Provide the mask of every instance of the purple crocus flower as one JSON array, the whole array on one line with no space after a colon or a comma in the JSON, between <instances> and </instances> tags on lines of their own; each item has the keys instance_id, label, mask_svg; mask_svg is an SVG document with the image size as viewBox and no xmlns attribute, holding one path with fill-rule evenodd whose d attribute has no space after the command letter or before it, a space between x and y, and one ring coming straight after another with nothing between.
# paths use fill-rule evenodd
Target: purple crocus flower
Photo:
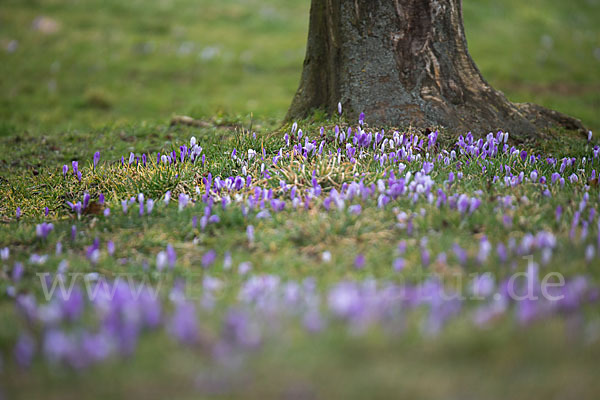
<instances>
[{"instance_id":1,"label":"purple crocus flower","mask_svg":"<svg viewBox=\"0 0 600 400\"><path fill-rule=\"evenodd\" d=\"M100 159L100 152L98 151L96 151L93 156L93 165L94 169L95 169Z\"/></svg>"},{"instance_id":2,"label":"purple crocus flower","mask_svg":"<svg viewBox=\"0 0 600 400\"><path fill-rule=\"evenodd\" d=\"M204 268L208 268L213 265L216 259L216 251L212 249L211 249L203 255L202 260L202 264Z\"/></svg>"},{"instance_id":3,"label":"purple crocus flower","mask_svg":"<svg viewBox=\"0 0 600 400\"><path fill-rule=\"evenodd\" d=\"M174 269L176 262L176 254L174 249L172 245L168 244L166 248L166 252L168 264L170 269Z\"/></svg>"},{"instance_id":4,"label":"purple crocus flower","mask_svg":"<svg viewBox=\"0 0 600 400\"><path fill-rule=\"evenodd\" d=\"M115 250L115 245L113 241L109 240L106 245L108 254L111 256L114 254Z\"/></svg>"},{"instance_id":5,"label":"purple crocus flower","mask_svg":"<svg viewBox=\"0 0 600 400\"><path fill-rule=\"evenodd\" d=\"M243 262L239 264L238 269L238 274L241 275L245 275L249 272L250 272L252 268L252 264L249 262Z\"/></svg>"},{"instance_id":6,"label":"purple crocus flower","mask_svg":"<svg viewBox=\"0 0 600 400\"><path fill-rule=\"evenodd\" d=\"M18 207L16 209L16 219L19 220L21 216L21 209L22 208Z\"/></svg>"},{"instance_id":7,"label":"purple crocus flower","mask_svg":"<svg viewBox=\"0 0 600 400\"><path fill-rule=\"evenodd\" d=\"M65 165L67 164L63 165L62 170L63 176L65 179L68 172L68 168L69 169L67 165Z\"/></svg>"},{"instance_id":8,"label":"purple crocus flower","mask_svg":"<svg viewBox=\"0 0 600 400\"><path fill-rule=\"evenodd\" d=\"M12 272L12 281L16 283L20 281L24 273L24 268L23 263L19 262L15 262Z\"/></svg>"},{"instance_id":9,"label":"purple crocus flower","mask_svg":"<svg viewBox=\"0 0 600 400\"><path fill-rule=\"evenodd\" d=\"M47 217L49 213L49 209L50 208L46 207L44 209L44 215Z\"/></svg>"},{"instance_id":10,"label":"purple crocus flower","mask_svg":"<svg viewBox=\"0 0 600 400\"><path fill-rule=\"evenodd\" d=\"M363 269L365 265L365 257L362 253L357 255L354 261L354 265L356 269Z\"/></svg>"},{"instance_id":11,"label":"purple crocus flower","mask_svg":"<svg viewBox=\"0 0 600 400\"><path fill-rule=\"evenodd\" d=\"M362 126L364 123L365 116L364 112L361 112L359 116L359 124Z\"/></svg>"},{"instance_id":12,"label":"purple crocus flower","mask_svg":"<svg viewBox=\"0 0 600 400\"><path fill-rule=\"evenodd\" d=\"M154 206L154 200L152 199L148 199L146 202L146 211L148 215L151 214L152 211Z\"/></svg>"},{"instance_id":13,"label":"purple crocus flower","mask_svg":"<svg viewBox=\"0 0 600 400\"><path fill-rule=\"evenodd\" d=\"M246 231L247 238L250 243L250 244L254 243L254 229L253 225L248 225Z\"/></svg>"},{"instance_id":14,"label":"purple crocus flower","mask_svg":"<svg viewBox=\"0 0 600 400\"><path fill-rule=\"evenodd\" d=\"M128 210L128 204L127 200L122 200L121 202L123 213L126 214Z\"/></svg>"},{"instance_id":15,"label":"purple crocus flower","mask_svg":"<svg viewBox=\"0 0 600 400\"><path fill-rule=\"evenodd\" d=\"M81 171L77 171L77 178L79 183L81 183L82 178L82 174Z\"/></svg>"},{"instance_id":16,"label":"purple crocus flower","mask_svg":"<svg viewBox=\"0 0 600 400\"><path fill-rule=\"evenodd\" d=\"M557 222L560 221L562 215L563 209L561 205L560 205L556 207L555 214L555 218Z\"/></svg>"},{"instance_id":17,"label":"purple crocus flower","mask_svg":"<svg viewBox=\"0 0 600 400\"><path fill-rule=\"evenodd\" d=\"M156 267L159 272L163 270L166 267L167 263L167 255L165 251L161 251L157 254L156 259Z\"/></svg>"},{"instance_id":18,"label":"purple crocus flower","mask_svg":"<svg viewBox=\"0 0 600 400\"><path fill-rule=\"evenodd\" d=\"M128 165L130 165L134 162L135 156L136 155L132 152L130 152L128 163Z\"/></svg>"},{"instance_id":19,"label":"purple crocus flower","mask_svg":"<svg viewBox=\"0 0 600 400\"><path fill-rule=\"evenodd\" d=\"M393 269L398 272L403 270L405 267L406 263L404 259L400 257L398 258L396 258L393 263Z\"/></svg>"},{"instance_id":20,"label":"purple crocus flower","mask_svg":"<svg viewBox=\"0 0 600 400\"><path fill-rule=\"evenodd\" d=\"M36 346L34 338L30 334L26 333L21 333L18 339L14 349L14 353L16 361L19 366L23 368L27 368L30 366L36 351Z\"/></svg>"},{"instance_id":21,"label":"purple crocus flower","mask_svg":"<svg viewBox=\"0 0 600 400\"><path fill-rule=\"evenodd\" d=\"M190 302L182 302L177 305L174 314L168 325L168 333L181 343L189 345L196 344L200 339L198 323L196 311L194 304Z\"/></svg>"},{"instance_id":22,"label":"purple crocus flower","mask_svg":"<svg viewBox=\"0 0 600 400\"><path fill-rule=\"evenodd\" d=\"M54 228L53 224L44 222L43 223L36 225L36 236L45 240L48 235Z\"/></svg>"},{"instance_id":23,"label":"purple crocus flower","mask_svg":"<svg viewBox=\"0 0 600 400\"><path fill-rule=\"evenodd\" d=\"M189 196L184 193L180 193L179 196L179 204L178 202L179 211L182 211L187 205L189 201Z\"/></svg>"},{"instance_id":24,"label":"purple crocus flower","mask_svg":"<svg viewBox=\"0 0 600 400\"><path fill-rule=\"evenodd\" d=\"M362 208L360 204L356 204L349 207L348 209L350 213L356 215L360 215L362 210Z\"/></svg>"},{"instance_id":25,"label":"purple crocus flower","mask_svg":"<svg viewBox=\"0 0 600 400\"><path fill-rule=\"evenodd\" d=\"M341 102L338 102L337 109L338 109L338 113L341 117L342 113L342 106Z\"/></svg>"},{"instance_id":26,"label":"purple crocus flower","mask_svg":"<svg viewBox=\"0 0 600 400\"><path fill-rule=\"evenodd\" d=\"M78 171L78 162L76 161L72 161L72 166L73 174L76 175L77 175Z\"/></svg>"}]
</instances>

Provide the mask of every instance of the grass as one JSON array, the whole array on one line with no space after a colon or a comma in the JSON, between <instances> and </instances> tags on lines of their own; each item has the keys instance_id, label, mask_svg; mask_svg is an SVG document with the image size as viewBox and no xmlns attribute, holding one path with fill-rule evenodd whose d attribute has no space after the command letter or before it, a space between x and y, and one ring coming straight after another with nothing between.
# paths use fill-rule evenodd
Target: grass
<instances>
[{"instance_id":1,"label":"grass","mask_svg":"<svg viewBox=\"0 0 600 400\"><path fill-rule=\"evenodd\" d=\"M327 291L342 281L419 285L433 272L449 288L464 292L473 275L489 271L498 283L528 266L515 250L504 263L496 252L499 244L521 243L529 235L548 230L558 241L549 262L540 266L541 274L558 271L569 281L583 275L592 289L600 283L596 259L585 256L598 237L598 181L590 178L600 168L592 150L598 142L560 135L528 151L544 156L535 165L509 153L488 159L459 154L459 159L437 164L430 175L435 188L443 188L448 196L464 194L482 199L480 207L467 217L451 207L402 196L379 209L376 196L346 202L362 206L361 214L324 209L324 197L354 180L375 185L399 165L381 167L371 150L354 162L343 156L338 164L325 157L283 157L275 167L266 161L271 180L261 173L261 151L269 162L283 148L288 153L280 122L298 84L304 52L309 1L130 1L4 0L0 6L0 142L0 247L11 251L0 272L0 398L196 398L200 396L326 398L596 398L600 390L595 371L600 352L598 303L583 303L572 312L554 313L527 324L517 322L518 304L481 327L472 322L480 303L469 299L438 335L422 329L427 309L419 308L398 325L375 322L359 333L347 322L327 317L325 330L308 334L297 316L260 320L264 342L259 349L246 350L222 363L215 361L213 345L224 335L223 319L231 307L242 307L238 295L251 276L277 275L283 282L314 283L326 309ZM20 317L10 293L31 294L42 302L43 288L37 273L56 272L66 260L70 274L98 273L107 279L127 276L159 287L167 316L177 306L168 300L170 288L182 278L197 298L202 344L182 347L162 328L142 334L134 355L112 358L82 371L50 363L38 354L29 370L17 367L12 352L22 330L32 329L36 339L44 335L39 325L32 327ZM591 129L599 129L598 4L588 1L535 1L527 3L512 1L464 1L464 17L471 52L486 78L515 101L534 101L578 117ZM235 201L227 209L213 208L220 221L203 229L192 222L205 213L201 198L207 177L244 175L244 167L256 185L286 200L286 209L262 220ZM513 187L502 184L504 176L537 173L548 178L559 168L542 162L548 156L577 158L576 164L564 170L565 186L524 182ZM155 159L188 143L194 135L203 148L207 163L163 165ZM306 209L293 210L289 191L282 192L279 179L296 186L299 194L312 187L312 170L324 193ZM353 121L315 119L300 122L301 129L318 143L320 126L332 138L335 124L355 126ZM139 217L134 203L124 215L120 202L140 193L157 201L153 214ZM96 206L77 216L66 203L82 200L86 192L95 204L104 193L109 216ZM158 273L156 255L172 244L178 257L174 270ZM205 128L167 126L173 114L185 114L212 122ZM206 276L218 278L223 286L214 294L215 308L203 307ZM34 19L46 15L59 23L58 32L46 34L31 28ZM188 193L196 203L182 210L161 201L168 190L176 204L179 193ZM64 326L68 331L93 326L95 317L89 309L82 321ZM78 160L83 180L62 173L62 165ZM148 167L126 165L130 152L148 155ZM484 236L494 249L483 264L477 261ZM48 221L55 227L45 240L36 235L36 225ZM429 151L432 157L457 148L451 140ZM25 275L17 283L11 278L16 261L25 263ZM96 238L101 245L97 261L91 263L87 250ZM202 268L203 256L214 249L217 261L208 269ZM467 252L467 263L461 263L451 250L456 243ZM588 200L580 219L590 224L571 225L585 196ZM413 174L423 168L422 159L404 163ZM252 272L243 276L236 271L242 262L251 262ZM400 224L403 211L413 223L412 233ZM335 153L339 144L330 139L322 154ZM461 171L464 177L449 187L449 174ZM399 273L391 267L400 256L407 266ZM231 253L233 270L223 269L226 253ZM423 268L423 247L432 255L428 267ZM533 249L534 260L542 265L543 249ZM92 154L101 151L101 162L92 169ZM358 255L365 256L365 268L354 268ZM30 258L33 254L49 256L41 265ZM254 226L255 240L248 241L247 225ZM246 200L255 194L242 189L237 195ZM555 219L556 207L563 206L563 218ZM257 150L258 157L248 160L248 149ZM106 244L115 242L115 253L109 255ZM14 217L17 206L24 214L18 222ZM5 51L15 39L18 44L14 52ZM403 254L397 248L402 241L408 247ZM511 206L499 205L508 196ZM59 241L64 251L55 254Z\"/></svg>"}]
</instances>

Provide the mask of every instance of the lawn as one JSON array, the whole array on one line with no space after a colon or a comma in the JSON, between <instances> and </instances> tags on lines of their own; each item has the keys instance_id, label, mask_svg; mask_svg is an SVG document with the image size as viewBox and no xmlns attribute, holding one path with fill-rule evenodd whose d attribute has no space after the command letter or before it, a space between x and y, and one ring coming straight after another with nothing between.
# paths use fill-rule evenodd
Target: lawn
<instances>
[{"instance_id":1,"label":"lawn","mask_svg":"<svg viewBox=\"0 0 600 400\"><path fill-rule=\"evenodd\" d=\"M428 133L369 125L369 115L362 121L316 115L295 125L281 123L298 83L304 53L309 1L222 1L4 0L0 5L0 227L0 399L163 398L512 398L596 399L600 393L597 371L600 354L600 220L598 215L600 159L598 137L555 134L542 143L515 144L507 134L494 133L480 139L461 132ZM534 101L580 118L592 131L600 129L600 3L592 1L463 2L470 51L485 77L514 101ZM174 115L189 115L205 122L201 128L168 124Z\"/></svg>"}]
</instances>

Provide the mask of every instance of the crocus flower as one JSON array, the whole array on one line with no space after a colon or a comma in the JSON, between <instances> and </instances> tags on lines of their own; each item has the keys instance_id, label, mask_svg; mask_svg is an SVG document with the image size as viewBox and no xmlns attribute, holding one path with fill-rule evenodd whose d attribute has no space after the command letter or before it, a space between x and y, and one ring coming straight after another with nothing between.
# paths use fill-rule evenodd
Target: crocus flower
<instances>
[{"instance_id":1,"label":"crocus flower","mask_svg":"<svg viewBox=\"0 0 600 400\"><path fill-rule=\"evenodd\" d=\"M170 201L171 197L171 191L168 191L165 193L164 200L165 205L168 205Z\"/></svg>"},{"instance_id":2,"label":"crocus flower","mask_svg":"<svg viewBox=\"0 0 600 400\"><path fill-rule=\"evenodd\" d=\"M47 216L48 216L49 212L49 208L47 207L45 207L44 210L44 215Z\"/></svg>"},{"instance_id":3,"label":"crocus flower","mask_svg":"<svg viewBox=\"0 0 600 400\"><path fill-rule=\"evenodd\" d=\"M197 343L200 337L196 310L193 303L189 302L182 302L177 304L174 314L168 325L168 331L175 339L184 344L191 345Z\"/></svg>"},{"instance_id":4,"label":"crocus flower","mask_svg":"<svg viewBox=\"0 0 600 400\"><path fill-rule=\"evenodd\" d=\"M588 263L592 261L595 255L595 250L594 246L590 244L590 245L587 246L585 252L585 258Z\"/></svg>"},{"instance_id":5,"label":"crocus flower","mask_svg":"<svg viewBox=\"0 0 600 400\"><path fill-rule=\"evenodd\" d=\"M22 208L18 207L16 209L16 219L19 220L21 216L21 209Z\"/></svg>"},{"instance_id":6,"label":"crocus flower","mask_svg":"<svg viewBox=\"0 0 600 400\"><path fill-rule=\"evenodd\" d=\"M254 228L252 225L248 225L246 231L247 238L250 243L250 244L254 243Z\"/></svg>"},{"instance_id":7,"label":"crocus flower","mask_svg":"<svg viewBox=\"0 0 600 400\"><path fill-rule=\"evenodd\" d=\"M354 261L354 265L356 269L360 269L364 268L365 264L365 258L363 254L358 254L355 259Z\"/></svg>"},{"instance_id":8,"label":"crocus flower","mask_svg":"<svg viewBox=\"0 0 600 400\"><path fill-rule=\"evenodd\" d=\"M337 109L338 109L338 113L341 117L342 113L342 106L341 102L338 102Z\"/></svg>"},{"instance_id":9,"label":"crocus flower","mask_svg":"<svg viewBox=\"0 0 600 400\"><path fill-rule=\"evenodd\" d=\"M166 250L168 264L170 269L172 269L175 267L176 261L176 254L174 249L171 244L167 245Z\"/></svg>"},{"instance_id":10,"label":"crocus flower","mask_svg":"<svg viewBox=\"0 0 600 400\"><path fill-rule=\"evenodd\" d=\"M93 156L93 165L94 169L95 169L100 159L100 152L98 151L96 151Z\"/></svg>"},{"instance_id":11,"label":"crocus flower","mask_svg":"<svg viewBox=\"0 0 600 400\"><path fill-rule=\"evenodd\" d=\"M54 227L52 223L47 223L43 222L43 223L36 225L36 236L40 238L45 239L48 235L53 229Z\"/></svg>"},{"instance_id":12,"label":"crocus flower","mask_svg":"<svg viewBox=\"0 0 600 400\"><path fill-rule=\"evenodd\" d=\"M396 258L393 263L393 269L396 271L400 271L404 269L406 264L404 259L400 257L398 258Z\"/></svg>"},{"instance_id":13,"label":"crocus flower","mask_svg":"<svg viewBox=\"0 0 600 400\"><path fill-rule=\"evenodd\" d=\"M591 142L593 134L591 130L589 131L588 132L588 136L587 134L588 142Z\"/></svg>"},{"instance_id":14,"label":"crocus flower","mask_svg":"<svg viewBox=\"0 0 600 400\"><path fill-rule=\"evenodd\" d=\"M146 211L148 215L151 214L152 211L154 206L154 200L150 199L149 198L146 202Z\"/></svg>"},{"instance_id":15,"label":"crocus flower","mask_svg":"<svg viewBox=\"0 0 600 400\"><path fill-rule=\"evenodd\" d=\"M73 174L76 175L77 175L78 169L78 162L76 161L72 161L72 166Z\"/></svg>"},{"instance_id":16,"label":"crocus flower","mask_svg":"<svg viewBox=\"0 0 600 400\"><path fill-rule=\"evenodd\" d=\"M360 215L362 208L360 204L356 204L349 207L348 209L350 213L356 215Z\"/></svg>"},{"instance_id":17,"label":"crocus flower","mask_svg":"<svg viewBox=\"0 0 600 400\"><path fill-rule=\"evenodd\" d=\"M231 269L232 263L232 259L231 254L229 251L225 253L223 263L223 268L224 270L228 270Z\"/></svg>"},{"instance_id":18,"label":"crocus flower","mask_svg":"<svg viewBox=\"0 0 600 400\"><path fill-rule=\"evenodd\" d=\"M163 270L166 267L167 263L167 255L165 251L161 251L157 254L156 259L156 267L159 272Z\"/></svg>"},{"instance_id":19,"label":"crocus flower","mask_svg":"<svg viewBox=\"0 0 600 400\"><path fill-rule=\"evenodd\" d=\"M252 268L252 264L249 262L243 262L239 264L238 269L238 274L243 275L247 274Z\"/></svg>"},{"instance_id":20,"label":"crocus flower","mask_svg":"<svg viewBox=\"0 0 600 400\"><path fill-rule=\"evenodd\" d=\"M4 261L8 259L10 255L10 251L8 247L3 247L5 248L0 249L0 259Z\"/></svg>"},{"instance_id":21,"label":"crocus flower","mask_svg":"<svg viewBox=\"0 0 600 400\"><path fill-rule=\"evenodd\" d=\"M182 211L187 205L189 201L189 196L184 193L180 193L179 196L179 204L178 202L179 211Z\"/></svg>"},{"instance_id":22,"label":"crocus flower","mask_svg":"<svg viewBox=\"0 0 600 400\"><path fill-rule=\"evenodd\" d=\"M23 368L27 368L30 366L36 351L36 346L35 341L33 337L27 333L21 333L18 339L14 349L14 353L17 364Z\"/></svg>"},{"instance_id":23,"label":"crocus flower","mask_svg":"<svg viewBox=\"0 0 600 400\"><path fill-rule=\"evenodd\" d=\"M108 254L111 256L114 254L115 250L115 245L113 241L109 240L106 245Z\"/></svg>"},{"instance_id":24,"label":"crocus flower","mask_svg":"<svg viewBox=\"0 0 600 400\"><path fill-rule=\"evenodd\" d=\"M15 262L12 272L12 279L15 283L20 281L24 273L24 267L22 263L20 262Z\"/></svg>"},{"instance_id":25,"label":"crocus flower","mask_svg":"<svg viewBox=\"0 0 600 400\"><path fill-rule=\"evenodd\" d=\"M62 169L63 177L65 177L65 179L68 172L68 168L69 169L67 165L65 165L67 164L63 165Z\"/></svg>"},{"instance_id":26,"label":"crocus flower","mask_svg":"<svg viewBox=\"0 0 600 400\"><path fill-rule=\"evenodd\" d=\"M216 251L211 249L203 255L202 260L202 264L204 268L207 268L214 264L214 263L216 259Z\"/></svg>"}]
</instances>

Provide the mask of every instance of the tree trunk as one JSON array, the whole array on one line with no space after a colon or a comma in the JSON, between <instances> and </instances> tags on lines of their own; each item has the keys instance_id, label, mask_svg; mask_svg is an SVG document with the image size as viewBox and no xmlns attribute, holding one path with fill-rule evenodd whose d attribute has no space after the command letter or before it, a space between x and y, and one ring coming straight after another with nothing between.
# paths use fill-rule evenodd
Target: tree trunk
<instances>
[{"instance_id":1,"label":"tree trunk","mask_svg":"<svg viewBox=\"0 0 600 400\"><path fill-rule=\"evenodd\" d=\"M306 117L315 109L323 109L332 114L336 112L338 102L342 103L345 115L353 118L363 111L369 123L401 127L433 128L438 127L446 128L460 135L469 131L481 135L500 130L509 131L515 140L524 140L535 137L540 133L554 127L585 131L581 121L531 103L512 103L500 92L491 87L484 79L468 52L463 26L461 0L312 0L307 49L300 86L288 111L287 120Z\"/></svg>"}]
</instances>

